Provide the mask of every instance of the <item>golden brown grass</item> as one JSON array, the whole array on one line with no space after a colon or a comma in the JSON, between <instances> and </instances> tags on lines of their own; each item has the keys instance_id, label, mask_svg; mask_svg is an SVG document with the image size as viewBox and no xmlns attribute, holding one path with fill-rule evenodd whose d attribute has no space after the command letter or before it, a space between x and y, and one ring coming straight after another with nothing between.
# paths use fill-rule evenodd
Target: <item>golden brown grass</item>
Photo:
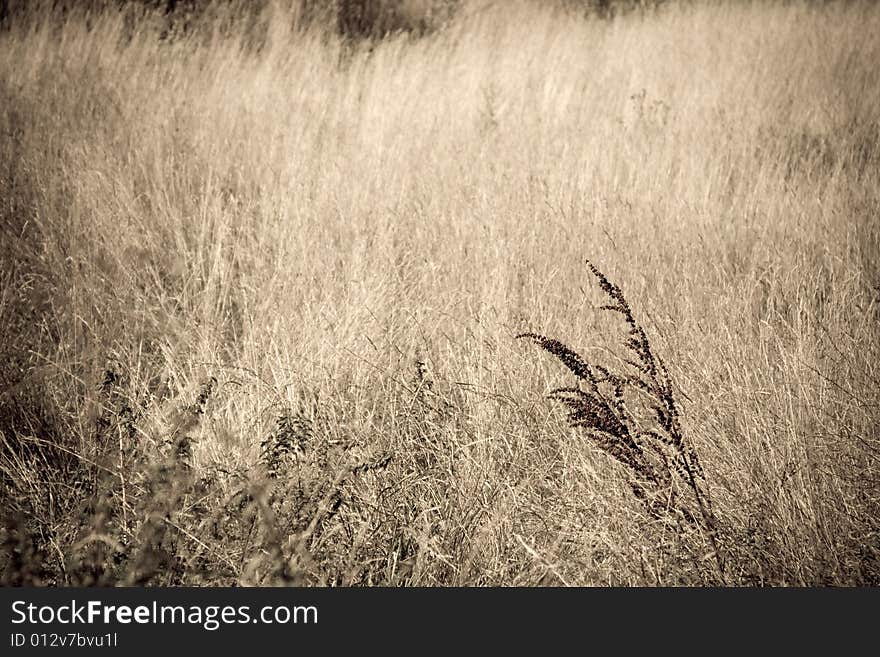
<instances>
[{"instance_id":1,"label":"golden brown grass","mask_svg":"<svg viewBox=\"0 0 880 657\"><path fill-rule=\"evenodd\" d=\"M660 519L633 495L629 474L568 423L546 394L570 383L562 369L514 336L524 332L552 336L610 371L620 366L620 327L582 264L586 257L621 288L667 367L684 436L702 463L730 584L877 584L880 580L880 221L880 8L857 3L671 5L646 17L630 13L611 21L578 20L525 3L467 4L447 29L418 40L402 36L350 52L321 30L293 31L282 4L270 4L263 48L233 35L158 40L159 27L143 21L133 33L121 13L32 23L0 32L0 425L5 583L413 584L417 585L694 584L716 581L705 537Z\"/></svg>"}]
</instances>

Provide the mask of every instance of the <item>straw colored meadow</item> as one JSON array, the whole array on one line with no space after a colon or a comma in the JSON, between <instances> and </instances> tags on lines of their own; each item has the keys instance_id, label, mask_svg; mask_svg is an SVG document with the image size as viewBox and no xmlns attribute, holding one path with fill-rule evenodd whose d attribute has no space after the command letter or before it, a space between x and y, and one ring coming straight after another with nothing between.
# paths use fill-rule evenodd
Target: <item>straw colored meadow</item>
<instances>
[{"instance_id":1,"label":"straw colored meadow","mask_svg":"<svg viewBox=\"0 0 880 657\"><path fill-rule=\"evenodd\" d=\"M102 11L5 10L0 26L0 567L5 584L594 585L863 585L880 583L880 35L880 5L872 2L666 3L645 10L593 13L562 2L464 0L431 28L362 38L340 33L337 22L305 18L304 3L268 1L245 16L220 8L185 21L108 4Z\"/></svg>"}]
</instances>

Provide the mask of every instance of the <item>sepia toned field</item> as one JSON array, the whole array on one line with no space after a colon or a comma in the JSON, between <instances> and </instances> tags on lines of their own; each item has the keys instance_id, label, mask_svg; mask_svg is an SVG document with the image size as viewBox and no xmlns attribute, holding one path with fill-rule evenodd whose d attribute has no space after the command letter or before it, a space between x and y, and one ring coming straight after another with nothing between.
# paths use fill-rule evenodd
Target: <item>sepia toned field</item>
<instances>
[{"instance_id":1,"label":"sepia toned field","mask_svg":"<svg viewBox=\"0 0 880 657\"><path fill-rule=\"evenodd\" d=\"M0 566L5 584L386 585L880 585L880 126L880 6L874 3L667 3L653 12L587 18L528 2L464 2L447 26L423 36L400 34L362 44L298 21L289 4L273 3L249 25L162 37L159 18L131 21L124 12L32 16L0 30L0 438ZM557 340L593 364L633 377L627 319L604 308L610 295L587 261L620 290L668 374L684 446L697 455L711 512L697 518L672 501L659 511L636 495L643 473L614 455L615 442L593 426L572 427L555 389L586 382L523 332ZM684 494L693 487L672 469L668 485ZM651 423L650 404L634 421Z\"/></svg>"}]
</instances>

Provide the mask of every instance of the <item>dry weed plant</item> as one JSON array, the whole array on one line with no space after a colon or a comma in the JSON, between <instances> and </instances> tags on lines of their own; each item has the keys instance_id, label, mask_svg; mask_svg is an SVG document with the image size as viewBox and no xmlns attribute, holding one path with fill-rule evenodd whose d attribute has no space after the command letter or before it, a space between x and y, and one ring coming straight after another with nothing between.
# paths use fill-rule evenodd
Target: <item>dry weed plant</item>
<instances>
[{"instance_id":1,"label":"dry weed plant","mask_svg":"<svg viewBox=\"0 0 880 657\"><path fill-rule=\"evenodd\" d=\"M594 444L626 469L633 494L643 503L655 519L673 522L683 534L693 527L700 530L709 544L718 582L725 583L724 565L717 537L717 519L713 511L704 472L696 453L683 434L671 379L663 360L653 352L645 330L637 321L621 289L610 281L592 262L586 264L610 302L600 308L620 315L627 325L628 332L623 344L630 355L622 361L631 371L618 373L598 364L591 364L575 351L556 339L533 333L521 333L518 338L531 340L562 363L577 379L578 387L558 387L549 394L550 398L567 406L569 425L586 434Z\"/></svg>"}]
</instances>

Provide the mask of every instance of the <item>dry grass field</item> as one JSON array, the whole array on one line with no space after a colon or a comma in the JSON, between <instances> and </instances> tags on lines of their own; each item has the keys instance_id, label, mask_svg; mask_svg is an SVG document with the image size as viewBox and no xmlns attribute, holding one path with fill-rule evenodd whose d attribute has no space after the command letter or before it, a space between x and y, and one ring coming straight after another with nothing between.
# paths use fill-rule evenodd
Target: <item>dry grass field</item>
<instances>
[{"instance_id":1,"label":"dry grass field","mask_svg":"<svg viewBox=\"0 0 880 657\"><path fill-rule=\"evenodd\" d=\"M450 23L424 36L401 34L362 44L296 21L288 3L271 2L245 26L213 17L213 27L169 35L158 17L134 21L124 12L33 14L0 29L0 541L3 584L270 585L880 585L880 13L876 2L665 3L657 10L601 18L576 16L538 2L463 2Z\"/></svg>"}]
</instances>

